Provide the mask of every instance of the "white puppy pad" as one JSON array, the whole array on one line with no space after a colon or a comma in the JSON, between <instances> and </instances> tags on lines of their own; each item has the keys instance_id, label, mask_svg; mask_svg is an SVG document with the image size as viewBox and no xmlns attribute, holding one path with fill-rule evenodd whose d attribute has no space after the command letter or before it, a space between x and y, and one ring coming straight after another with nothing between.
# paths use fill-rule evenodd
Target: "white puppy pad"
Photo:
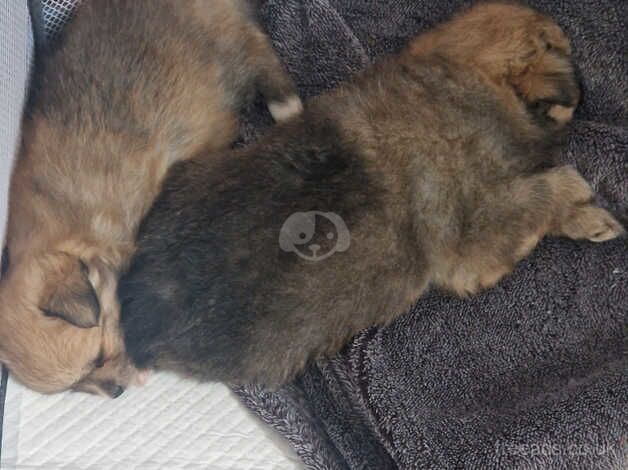
<instances>
[{"instance_id":1,"label":"white puppy pad","mask_svg":"<svg viewBox=\"0 0 628 470\"><path fill-rule=\"evenodd\" d=\"M302 465L283 440L249 413L228 388L220 384L197 384L169 374L155 374L145 387L127 390L122 396L114 400L76 393L45 396L29 391L10 379L8 383L2 439L1 469L30 470L109 470L132 469L151 470L164 469L171 470L184 469L188 470L301 469Z\"/></svg>"}]
</instances>

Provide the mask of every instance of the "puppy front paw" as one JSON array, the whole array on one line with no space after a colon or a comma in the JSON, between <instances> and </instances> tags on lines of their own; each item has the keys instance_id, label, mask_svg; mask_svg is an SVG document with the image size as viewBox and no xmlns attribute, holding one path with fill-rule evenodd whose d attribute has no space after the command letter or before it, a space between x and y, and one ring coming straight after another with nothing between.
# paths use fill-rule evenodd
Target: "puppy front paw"
<instances>
[{"instance_id":1,"label":"puppy front paw","mask_svg":"<svg viewBox=\"0 0 628 470\"><path fill-rule=\"evenodd\" d=\"M457 267L451 275L449 280L445 283L445 287L451 290L461 297L466 297L487 289L494 287L498 282L512 270L511 266L506 264L495 264L495 266L486 266L479 263L475 265L467 263L467 265L461 265Z\"/></svg>"},{"instance_id":2,"label":"puppy front paw","mask_svg":"<svg viewBox=\"0 0 628 470\"><path fill-rule=\"evenodd\" d=\"M603 242L611 240L624 234L625 230L621 224L605 209L592 205L585 205L574 210L565 220L562 225L562 231L565 236L574 239L586 239L593 242Z\"/></svg>"}]
</instances>

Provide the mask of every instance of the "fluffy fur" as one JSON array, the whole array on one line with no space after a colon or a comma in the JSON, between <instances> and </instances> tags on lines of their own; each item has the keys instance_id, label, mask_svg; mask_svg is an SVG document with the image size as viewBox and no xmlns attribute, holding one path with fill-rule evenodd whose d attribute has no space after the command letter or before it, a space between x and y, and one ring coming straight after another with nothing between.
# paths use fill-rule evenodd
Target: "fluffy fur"
<instances>
[{"instance_id":1,"label":"fluffy fur","mask_svg":"<svg viewBox=\"0 0 628 470\"><path fill-rule=\"evenodd\" d=\"M12 178L7 244L10 261L0 284L0 359L18 380L36 390L49 393L71 388L117 396L138 374L126 357L119 331L119 307L115 295L118 275L131 257L138 224L157 194L169 165L202 151L209 152L227 147L237 134L237 111L259 89L268 101L283 112L277 117L286 119L300 110L294 87L267 40L241 1L228 0L152 0L149 4L132 0L91 0L81 5L58 47L45 57L37 74L28 112L23 125L23 143Z\"/></svg>"},{"instance_id":2,"label":"fluffy fur","mask_svg":"<svg viewBox=\"0 0 628 470\"><path fill-rule=\"evenodd\" d=\"M239 383L255 381L272 387L292 378L314 357L335 353L359 329L387 322L404 311L431 284L464 296L494 285L547 234L602 242L620 235L623 230L610 213L594 205L591 189L574 168L553 165L579 94L566 37L550 19L526 7L497 3L481 4L411 42L401 54L380 63L337 90L309 102L300 118L279 126L250 148L224 154L220 160L205 154L172 167L162 191L139 231L138 248L129 270L120 283L121 319L127 351L137 367L170 370L199 379ZM288 248L310 229L285 235L285 223L294 213L338 214L351 235L338 249L339 227L331 217L320 216L326 235L304 249L310 256L336 249L333 255L317 262L302 258Z\"/></svg>"}]
</instances>

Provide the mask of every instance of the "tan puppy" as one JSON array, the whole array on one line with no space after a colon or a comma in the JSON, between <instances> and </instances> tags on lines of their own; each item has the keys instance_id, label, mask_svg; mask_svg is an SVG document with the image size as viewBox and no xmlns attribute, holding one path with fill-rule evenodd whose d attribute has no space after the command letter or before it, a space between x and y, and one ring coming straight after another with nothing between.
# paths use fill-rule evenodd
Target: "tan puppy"
<instances>
[{"instance_id":1,"label":"tan puppy","mask_svg":"<svg viewBox=\"0 0 628 470\"><path fill-rule=\"evenodd\" d=\"M126 358L118 327L119 308L115 296L118 275L133 252L137 225L158 192L164 174L172 163L202 151L211 151L227 147L237 134L237 110L260 88L275 119L285 119L301 111L301 104L295 89L266 38L248 14L243 2L230 0L153 0L149 3L132 0L91 0L80 7L58 48L45 58L35 79L33 94L23 126L23 145L15 167L10 190L10 211L7 240L9 261L0 285L0 359L21 383L47 394L71 388L117 397L138 373Z\"/></svg>"}]
</instances>

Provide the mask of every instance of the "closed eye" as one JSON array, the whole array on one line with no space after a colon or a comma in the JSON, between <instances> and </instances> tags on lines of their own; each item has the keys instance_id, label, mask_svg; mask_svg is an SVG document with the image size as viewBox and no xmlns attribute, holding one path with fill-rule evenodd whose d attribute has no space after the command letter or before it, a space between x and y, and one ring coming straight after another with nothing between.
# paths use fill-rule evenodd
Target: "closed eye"
<instances>
[{"instance_id":1,"label":"closed eye","mask_svg":"<svg viewBox=\"0 0 628 470\"><path fill-rule=\"evenodd\" d=\"M101 368L104 366L105 362L104 354L102 350L101 350L96 358L92 363L93 368Z\"/></svg>"},{"instance_id":2,"label":"closed eye","mask_svg":"<svg viewBox=\"0 0 628 470\"><path fill-rule=\"evenodd\" d=\"M2 259L0 269L0 277L4 276L7 272L9 267L9 257L8 246L5 246L3 250L1 255L0 255Z\"/></svg>"}]
</instances>

